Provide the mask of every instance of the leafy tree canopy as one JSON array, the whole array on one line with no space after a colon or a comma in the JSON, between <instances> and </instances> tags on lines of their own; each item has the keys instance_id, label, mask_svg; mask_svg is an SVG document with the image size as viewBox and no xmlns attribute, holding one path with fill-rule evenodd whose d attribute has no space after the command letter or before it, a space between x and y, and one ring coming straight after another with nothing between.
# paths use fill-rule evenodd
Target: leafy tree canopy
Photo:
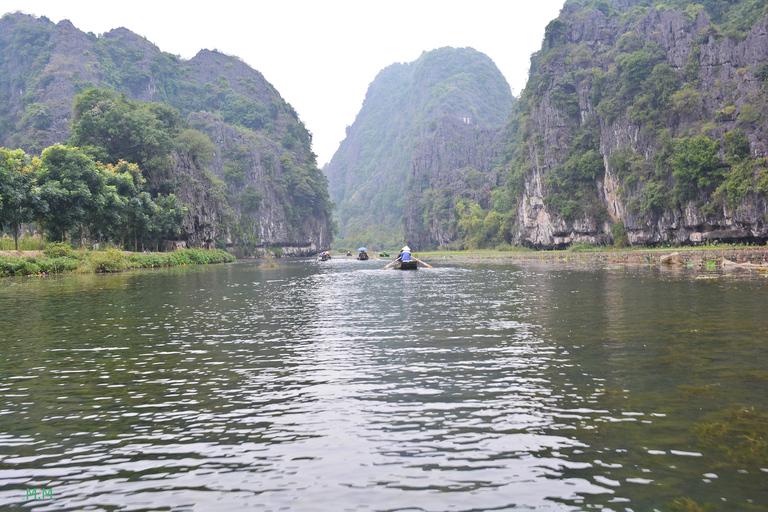
<instances>
[{"instance_id":1,"label":"leafy tree canopy","mask_svg":"<svg viewBox=\"0 0 768 512\"><path fill-rule=\"evenodd\" d=\"M171 167L170 152L181 147L177 138L186 127L186 122L178 110L163 104L137 102L109 91L97 89L90 89L74 98L71 145L89 147L95 156L105 163L117 164L121 159L138 164L145 174L153 192L167 192L165 179Z\"/></svg>"}]
</instances>

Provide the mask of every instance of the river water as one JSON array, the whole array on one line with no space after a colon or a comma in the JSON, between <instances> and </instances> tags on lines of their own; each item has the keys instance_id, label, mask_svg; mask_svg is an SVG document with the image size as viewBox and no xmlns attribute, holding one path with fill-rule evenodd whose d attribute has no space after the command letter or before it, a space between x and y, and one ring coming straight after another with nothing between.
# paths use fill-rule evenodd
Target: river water
<instances>
[{"instance_id":1,"label":"river water","mask_svg":"<svg viewBox=\"0 0 768 512\"><path fill-rule=\"evenodd\" d=\"M768 279L762 274L736 271L732 274L663 271L655 267L571 268L552 266L457 265L407 272L381 269L382 261L330 260L283 260L271 268L256 262L41 279L6 279L0 286L0 509L49 510L529 511L768 510Z\"/></svg>"}]
</instances>

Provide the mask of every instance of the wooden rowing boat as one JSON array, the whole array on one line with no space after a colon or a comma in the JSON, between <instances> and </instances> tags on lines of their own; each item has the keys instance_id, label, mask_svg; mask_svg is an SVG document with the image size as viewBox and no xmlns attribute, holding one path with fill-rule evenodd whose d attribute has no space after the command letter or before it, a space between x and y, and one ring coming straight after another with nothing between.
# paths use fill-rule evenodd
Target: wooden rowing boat
<instances>
[{"instance_id":1,"label":"wooden rowing boat","mask_svg":"<svg viewBox=\"0 0 768 512\"><path fill-rule=\"evenodd\" d=\"M404 262L400 260L396 260L386 265L383 269L393 268L403 270L413 270L418 269L419 265L424 266L430 269L435 269L432 266L416 258L413 258Z\"/></svg>"}]
</instances>

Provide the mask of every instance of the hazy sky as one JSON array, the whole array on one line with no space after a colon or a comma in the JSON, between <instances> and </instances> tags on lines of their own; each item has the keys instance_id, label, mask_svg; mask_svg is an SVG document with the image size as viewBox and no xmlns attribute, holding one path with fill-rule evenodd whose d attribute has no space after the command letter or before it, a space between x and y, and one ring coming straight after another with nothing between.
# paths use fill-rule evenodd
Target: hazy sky
<instances>
[{"instance_id":1,"label":"hazy sky","mask_svg":"<svg viewBox=\"0 0 768 512\"><path fill-rule=\"evenodd\" d=\"M379 71L392 63L415 61L422 52L446 46L471 47L489 56L501 70L516 96L524 88L531 54L540 48L545 26L558 15L565 0L393 0L376 2L359 0L273 0L186 2L171 0L133 0L118 2L82 0L0 0L0 14L17 11L47 17L55 22L68 18L80 30L100 34L122 26L148 39L162 50L190 59L201 49L214 49L239 57L262 74L296 110L313 135L313 148L320 166L329 161L361 107L368 87Z\"/></svg>"}]
</instances>

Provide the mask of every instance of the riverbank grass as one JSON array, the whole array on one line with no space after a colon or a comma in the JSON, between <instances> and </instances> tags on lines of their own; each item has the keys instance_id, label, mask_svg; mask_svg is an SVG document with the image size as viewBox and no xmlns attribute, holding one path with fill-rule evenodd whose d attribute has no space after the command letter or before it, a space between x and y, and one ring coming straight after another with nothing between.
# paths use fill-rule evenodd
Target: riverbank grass
<instances>
[{"instance_id":1,"label":"riverbank grass","mask_svg":"<svg viewBox=\"0 0 768 512\"><path fill-rule=\"evenodd\" d=\"M49 243L43 251L26 251L22 252L6 251L5 255L0 254L0 277L57 274L70 272L85 273L105 273L120 272L132 269L235 262L237 258L222 250L185 249L163 253L136 253L114 249L98 250L74 250L67 244Z\"/></svg>"},{"instance_id":2,"label":"riverbank grass","mask_svg":"<svg viewBox=\"0 0 768 512\"><path fill-rule=\"evenodd\" d=\"M38 235L30 235L29 233L25 233L17 239L18 251L24 251L41 250L41 237ZM6 234L7 235L0 236L0 251L12 251L16 250L14 239Z\"/></svg>"},{"instance_id":3,"label":"riverbank grass","mask_svg":"<svg viewBox=\"0 0 768 512\"><path fill-rule=\"evenodd\" d=\"M521 248L507 251L489 250L439 251L420 251L416 256L426 261L435 262L446 261L456 263L469 263L482 261L495 262L584 263L604 264L608 263L657 265L661 263L661 257L675 252L679 253L684 265L714 267L725 264L725 259L733 262L765 265L768 261L768 247L764 246L729 244L709 244L696 246L676 247L615 248L610 246L606 247L593 246L585 244L579 244L564 250L538 251Z\"/></svg>"}]
</instances>

